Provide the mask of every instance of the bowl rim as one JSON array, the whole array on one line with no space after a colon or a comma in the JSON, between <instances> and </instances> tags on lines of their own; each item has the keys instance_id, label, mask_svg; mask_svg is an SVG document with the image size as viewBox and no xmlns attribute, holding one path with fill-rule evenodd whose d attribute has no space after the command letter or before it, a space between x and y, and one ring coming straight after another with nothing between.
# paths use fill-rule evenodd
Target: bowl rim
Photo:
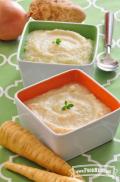
<instances>
[{"instance_id":1,"label":"bowl rim","mask_svg":"<svg viewBox=\"0 0 120 182\"><path fill-rule=\"evenodd\" d=\"M67 66L71 67L71 70L73 66L77 66L78 68L81 67L92 66L95 61L95 60L97 53L98 48L99 36L99 30L98 26L89 24L85 24L72 22L68 22L52 21L47 21L39 20L35 20L31 18L30 18L28 22L26 24L22 33L19 44L17 52L17 59L19 63L21 62L31 64L29 63L33 64L37 64L49 66L51 65L60 66ZM70 64L61 64L53 63L55 64L51 63L53 64L49 63L45 63L37 62L27 61L23 59L22 60L20 56L21 48L23 43L23 39L26 31L29 26L32 22L41 23L50 23L54 24L56 23L61 24L78 25L85 26L94 27L96 30L96 40L94 48L93 58L90 63L84 65Z\"/></svg>"},{"instance_id":2,"label":"bowl rim","mask_svg":"<svg viewBox=\"0 0 120 182\"><path fill-rule=\"evenodd\" d=\"M46 127L52 135L58 137L63 137L69 135L86 128L87 127L92 127L90 126L95 125L99 122L102 122L103 121L102 119L106 118L114 113L118 111L120 112L120 103L119 99L118 99L111 93L95 80L90 76L83 71L79 69L70 69L61 73L59 73L50 77L40 81L24 88L18 91L15 95L15 99L20 102L25 109L31 114L43 125L44 125L45 129ZM30 88L35 86L36 85L43 83L41 82L46 82L47 80L51 80L53 78L58 77L63 74L70 72L72 72L73 71L78 71L80 72L88 78L90 78L92 82L94 82L96 84L106 92L114 99L118 102L119 106L118 108L110 112L99 118L94 120L91 122L79 127L74 130L70 131L69 132L60 134L56 133L43 122L36 116L34 112L31 111L27 105L25 105L25 103L21 101L18 95L19 93L24 91Z\"/></svg>"}]
</instances>

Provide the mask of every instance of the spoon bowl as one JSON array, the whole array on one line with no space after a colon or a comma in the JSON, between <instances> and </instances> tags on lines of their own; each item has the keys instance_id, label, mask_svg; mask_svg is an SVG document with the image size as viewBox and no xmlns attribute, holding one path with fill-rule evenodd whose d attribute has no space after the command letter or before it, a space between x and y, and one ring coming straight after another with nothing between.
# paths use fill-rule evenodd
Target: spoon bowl
<instances>
[{"instance_id":1,"label":"spoon bowl","mask_svg":"<svg viewBox=\"0 0 120 182\"><path fill-rule=\"evenodd\" d=\"M101 70L109 72L110 71L116 71L117 70L119 66L119 62L111 58L110 55L106 55L105 57L100 60L97 61L97 65Z\"/></svg>"}]
</instances>

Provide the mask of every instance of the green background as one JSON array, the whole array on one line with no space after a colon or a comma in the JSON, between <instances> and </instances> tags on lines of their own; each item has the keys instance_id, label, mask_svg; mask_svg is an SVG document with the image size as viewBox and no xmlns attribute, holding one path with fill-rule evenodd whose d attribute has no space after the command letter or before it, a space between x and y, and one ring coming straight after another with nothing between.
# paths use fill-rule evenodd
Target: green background
<instances>
[{"instance_id":1,"label":"green background","mask_svg":"<svg viewBox=\"0 0 120 182\"><path fill-rule=\"evenodd\" d=\"M18 117L15 103L14 102L14 95L17 91L23 87L16 58L18 43L19 45L19 40L14 41L6 42L0 41L0 123L2 123L6 120L18 120ZM115 12L115 24L113 42L112 56L117 59L120 59L120 0L78 0L74 0L74 2L81 5L84 9L87 15L85 23L95 25L99 28L99 45L97 59L101 56L104 51L104 34L103 36L104 31L103 27L104 21L104 15L105 11L111 11ZM110 142L99 147L85 154L79 156L69 161L70 164L75 165L94 165L98 166L107 165L107 168L113 167L117 172L117 176L113 175L109 176L103 176L99 174L97 177L86 177L86 181L93 182L119 182L120 180L118 176L120 176L120 127L119 127L116 134L114 139ZM13 161L29 165L36 166L36 165L27 160L22 158L7 150L1 147L0 148L0 182L7 182L5 181L14 182L25 182L30 181L25 178L9 171L5 170L3 167L4 162L10 160L8 161ZM114 95L120 100L120 68L117 72L111 73L106 73L99 70L95 67L93 75L95 79L99 82L105 87ZM24 8L27 12L29 6L30 0L17 0Z\"/></svg>"}]
</instances>

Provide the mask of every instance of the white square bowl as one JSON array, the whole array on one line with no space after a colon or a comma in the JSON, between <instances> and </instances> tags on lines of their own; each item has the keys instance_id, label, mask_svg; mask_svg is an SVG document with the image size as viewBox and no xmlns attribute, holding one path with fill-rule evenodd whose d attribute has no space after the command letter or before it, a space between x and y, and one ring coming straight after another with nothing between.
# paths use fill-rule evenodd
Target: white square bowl
<instances>
[{"instance_id":1,"label":"white square bowl","mask_svg":"<svg viewBox=\"0 0 120 182\"><path fill-rule=\"evenodd\" d=\"M26 25L23 32L18 49L17 59L19 64L20 69L22 78L23 78L24 86L28 86L39 81L50 77L61 72L71 69L81 69L85 71L86 73L91 74L92 74L93 68L93 66L97 50L98 44L98 30L96 26L83 24L77 23L56 22L40 21L30 20ZM69 30L74 31L81 34L83 36L93 41L93 50L90 63L82 66L75 65L57 64L42 63L38 62L37 61L33 63L28 60L25 60L24 56L25 46L28 34L32 31L37 30L52 30L54 29L58 29Z\"/></svg>"},{"instance_id":2,"label":"white square bowl","mask_svg":"<svg viewBox=\"0 0 120 182\"><path fill-rule=\"evenodd\" d=\"M98 83L84 72L79 70L70 70L52 77L43 81L41 81L18 92L15 97L18 110L21 124L26 128L33 132L39 138L56 153L66 160L70 159L76 156L86 152L113 139L115 133L119 123L120 115L120 103L117 99ZM113 110L108 114L95 121L90 123L71 132L64 134L58 134L53 131L45 124L25 105L25 101L27 101L50 90L57 88L72 82L76 82L83 85L89 89L94 95L109 107Z\"/></svg>"}]
</instances>

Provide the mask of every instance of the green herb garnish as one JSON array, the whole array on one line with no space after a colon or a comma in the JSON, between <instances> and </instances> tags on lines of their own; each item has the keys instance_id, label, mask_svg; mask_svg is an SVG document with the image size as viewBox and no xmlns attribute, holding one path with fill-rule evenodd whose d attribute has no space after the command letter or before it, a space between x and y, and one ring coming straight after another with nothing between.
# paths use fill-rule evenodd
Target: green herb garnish
<instances>
[{"instance_id":1,"label":"green herb garnish","mask_svg":"<svg viewBox=\"0 0 120 182\"><path fill-rule=\"evenodd\" d=\"M64 106L62 107L62 111L64 111L68 109L68 110L72 108L74 105L72 103L68 103L66 100L64 103Z\"/></svg>"},{"instance_id":2,"label":"green herb garnish","mask_svg":"<svg viewBox=\"0 0 120 182\"><path fill-rule=\"evenodd\" d=\"M63 41L59 38L56 38L56 40L52 42L55 43L57 45L61 45L59 44Z\"/></svg>"}]
</instances>

